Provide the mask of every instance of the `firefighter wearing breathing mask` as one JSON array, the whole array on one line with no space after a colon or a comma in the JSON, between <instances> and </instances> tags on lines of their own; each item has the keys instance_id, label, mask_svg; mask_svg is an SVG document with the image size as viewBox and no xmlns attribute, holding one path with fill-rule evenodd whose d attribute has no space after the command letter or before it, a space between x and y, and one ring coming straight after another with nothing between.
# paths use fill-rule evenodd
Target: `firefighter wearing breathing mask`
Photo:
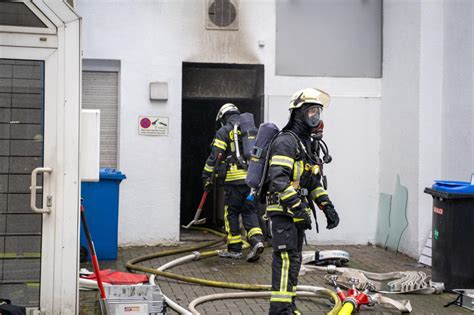
<instances>
[{"instance_id":1,"label":"firefighter wearing breathing mask","mask_svg":"<svg viewBox=\"0 0 474 315\"><path fill-rule=\"evenodd\" d=\"M225 157L222 162L226 167L226 171L224 183L224 217L225 229L227 233L227 250L217 252L221 258L241 259L243 255L242 250L242 240L239 217L241 217L251 248L246 258L248 262L255 262L259 260L260 256L264 249L262 229L260 229L256 207L256 202L245 199L249 193L250 189L245 183L246 172L245 163L241 161L242 157L237 152L243 152L240 136L240 111L233 103L226 103L219 109L216 120L221 126L217 131L211 145L211 152L205 163L202 175L203 185L204 190L209 191L212 182L209 179L213 172L218 155L221 154ZM236 141L239 148L236 148Z\"/></svg>"},{"instance_id":2,"label":"firefighter wearing breathing mask","mask_svg":"<svg viewBox=\"0 0 474 315\"><path fill-rule=\"evenodd\" d=\"M307 204L314 201L325 214L327 221L327 229L335 228L339 222L339 217L327 193L322 186L319 165L315 152L312 152L311 137L312 132L319 123L323 109L329 105L330 97L326 92L313 88L308 88L294 93L289 105L290 115L289 121L271 145L270 152L269 170L266 181L268 186L267 201L267 215L271 218L273 236L272 243L273 248L272 267L272 288L269 314L299 314L295 304L296 288L298 281L298 273L301 266L302 251L305 229L311 229L311 211Z\"/></svg>"}]
</instances>

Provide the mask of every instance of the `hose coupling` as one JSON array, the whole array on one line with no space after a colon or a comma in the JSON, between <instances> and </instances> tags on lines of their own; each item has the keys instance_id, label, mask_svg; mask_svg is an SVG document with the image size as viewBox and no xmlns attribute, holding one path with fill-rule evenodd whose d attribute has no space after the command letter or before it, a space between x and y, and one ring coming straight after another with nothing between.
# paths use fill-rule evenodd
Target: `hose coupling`
<instances>
[{"instance_id":1,"label":"hose coupling","mask_svg":"<svg viewBox=\"0 0 474 315\"><path fill-rule=\"evenodd\" d=\"M376 305L376 301L373 296L371 296L367 295L368 302L367 305L371 307L375 306Z\"/></svg>"},{"instance_id":2,"label":"hose coupling","mask_svg":"<svg viewBox=\"0 0 474 315\"><path fill-rule=\"evenodd\" d=\"M336 273L337 267L334 265L328 265L326 268L327 273L330 274L334 274Z\"/></svg>"}]
</instances>

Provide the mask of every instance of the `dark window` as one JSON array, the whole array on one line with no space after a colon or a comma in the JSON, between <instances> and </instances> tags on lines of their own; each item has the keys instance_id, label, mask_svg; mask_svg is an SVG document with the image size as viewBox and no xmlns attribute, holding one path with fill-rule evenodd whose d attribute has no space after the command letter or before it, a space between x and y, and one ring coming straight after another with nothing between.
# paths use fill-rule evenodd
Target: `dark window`
<instances>
[{"instance_id":1,"label":"dark window","mask_svg":"<svg viewBox=\"0 0 474 315\"><path fill-rule=\"evenodd\" d=\"M4 2L0 1L0 25L14 26L31 27L39 27L46 28L47 26L27 7L24 3L18 2Z\"/></svg>"}]
</instances>

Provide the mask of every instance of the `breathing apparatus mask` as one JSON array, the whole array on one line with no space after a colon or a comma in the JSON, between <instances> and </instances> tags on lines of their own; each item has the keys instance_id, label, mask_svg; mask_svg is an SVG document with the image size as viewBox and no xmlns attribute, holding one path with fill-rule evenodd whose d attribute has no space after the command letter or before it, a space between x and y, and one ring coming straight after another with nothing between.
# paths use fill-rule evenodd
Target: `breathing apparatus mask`
<instances>
[{"instance_id":1,"label":"breathing apparatus mask","mask_svg":"<svg viewBox=\"0 0 474 315\"><path fill-rule=\"evenodd\" d=\"M308 127L313 128L315 128L319 124L322 114L322 106L318 105L314 105L312 104L308 106L305 105L303 108L304 121Z\"/></svg>"},{"instance_id":2,"label":"breathing apparatus mask","mask_svg":"<svg viewBox=\"0 0 474 315\"><path fill-rule=\"evenodd\" d=\"M290 116L290 122L296 123L300 128L309 134L311 134L316 127L317 127L321 120L322 110L322 106L315 104L305 104L301 107L293 110Z\"/></svg>"}]
</instances>

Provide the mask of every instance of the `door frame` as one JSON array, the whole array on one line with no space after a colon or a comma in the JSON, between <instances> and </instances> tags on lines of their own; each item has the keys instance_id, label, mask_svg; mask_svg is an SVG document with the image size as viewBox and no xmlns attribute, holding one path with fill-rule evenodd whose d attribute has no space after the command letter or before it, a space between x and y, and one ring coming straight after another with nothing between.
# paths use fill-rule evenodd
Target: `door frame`
<instances>
[{"instance_id":1,"label":"door frame","mask_svg":"<svg viewBox=\"0 0 474 315\"><path fill-rule=\"evenodd\" d=\"M42 215L42 234L40 296L40 314L78 314L79 224L80 187L79 166L79 138L81 91L81 57L80 36L81 20L70 7L61 1L52 2L46 1L35 1L36 5L56 26L56 34L27 34L20 32L16 34L0 32L0 59L35 60L44 62L44 132L43 137L44 141L43 166L51 168L52 172L44 176L43 205L46 205L46 199L49 194L54 198L49 213Z\"/></svg>"},{"instance_id":2,"label":"door frame","mask_svg":"<svg viewBox=\"0 0 474 315\"><path fill-rule=\"evenodd\" d=\"M204 62L188 62L186 61L182 63L182 80L181 103L181 116L182 120L181 137L181 156L180 173L181 179L189 174L184 174L183 167L184 138L183 133L185 129L183 114L185 107L185 102L190 101L208 101L221 102L217 108L228 102L239 104L239 101L248 101L252 100L259 103L260 120L264 122L266 109L264 95L265 71L265 64L226 63ZM215 94L209 93L205 95L194 95L188 94L187 87L192 86L186 78L187 73L190 69L219 70L232 70L255 71L255 78L253 95L233 95L227 96L219 93ZM222 189L214 189L210 199L206 203L212 202L212 213L211 218L213 222L208 221L208 223L218 224L223 221L223 214L224 202ZM181 182L180 189L181 193L180 202L180 224L187 225L194 216L195 207L188 210L183 209L184 186ZM193 205L197 206L200 197L199 193L193 194L192 201ZM186 214L187 221L183 220L184 212L189 212L189 218ZM210 215L211 210L209 206L207 210L207 215ZM203 160L200 168L205 164ZM214 129L214 126L207 127ZM205 143L206 147L210 143Z\"/></svg>"}]
</instances>

